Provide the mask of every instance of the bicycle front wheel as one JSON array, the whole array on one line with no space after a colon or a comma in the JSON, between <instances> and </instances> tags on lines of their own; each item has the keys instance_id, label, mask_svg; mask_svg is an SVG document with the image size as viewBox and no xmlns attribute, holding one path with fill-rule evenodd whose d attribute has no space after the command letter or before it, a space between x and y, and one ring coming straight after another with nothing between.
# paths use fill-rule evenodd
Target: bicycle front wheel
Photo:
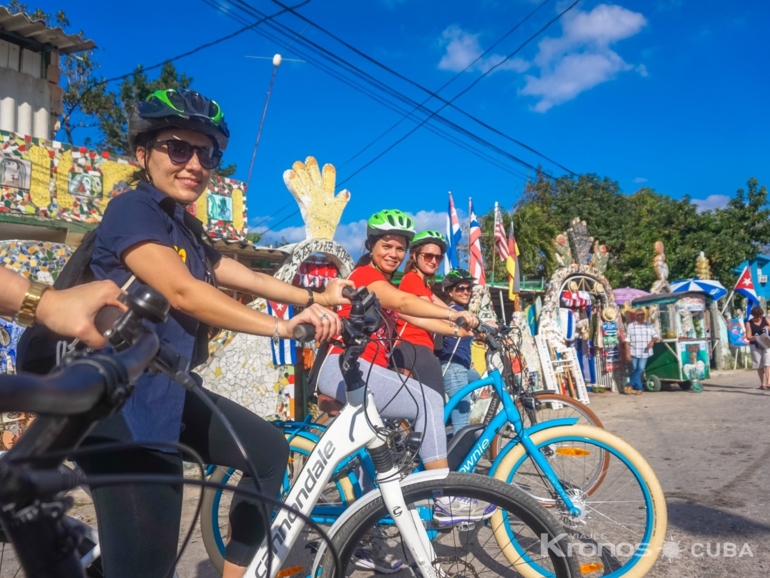
<instances>
[{"instance_id":1,"label":"bicycle front wheel","mask_svg":"<svg viewBox=\"0 0 770 578\"><path fill-rule=\"evenodd\" d=\"M585 404L571 397L559 394L546 392L534 392L533 394L538 404L538 409L528 410L522 407L521 401L517 401L516 405L521 415L524 428L553 419L566 418L578 418L577 425L589 425L604 428L598 416ZM502 449L509 441L515 437L515 432L511 424L507 424L497 433L490 446L490 454L492 461L496 459Z\"/></svg>"},{"instance_id":2,"label":"bicycle front wheel","mask_svg":"<svg viewBox=\"0 0 770 578\"><path fill-rule=\"evenodd\" d=\"M552 508L562 524L562 530L575 538L582 576L593 578L604 576L635 578L645 576L659 556L665 537L667 513L664 495L655 474L641 455L625 441L607 431L588 426L575 425L544 430L531 436L532 441L551 467L562 487L581 513L577 517L571 514L535 462L521 444L515 445L501 461L493 476L518 488L544 505ZM596 486L596 471L604 471L603 482Z\"/></svg>"},{"instance_id":3,"label":"bicycle front wheel","mask_svg":"<svg viewBox=\"0 0 770 578\"><path fill-rule=\"evenodd\" d=\"M546 568L552 576L560 578L576 578L580 575L576 560L567 554L569 540L545 509L537 501L506 484L478 474L449 473L445 479L427 481L403 487L403 494L408 508L419 518L432 541L435 557L432 563L439 576L473 576L479 578L522 576L529 578L541 575L533 568ZM345 568L341 576L371 576L381 573L411 576L410 566L413 562L382 499L378 498L358 511L336 531L332 539L339 552ZM331 576L335 565L331 554L327 551L321 562L322 577Z\"/></svg>"},{"instance_id":4,"label":"bicycle front wheel","mask_svg":"<svg viewBox=\"0 0 770 578\"><path fill-rule=\"evenodd\" d=\"M206 489L204 493L200 523L202 540L210 560L219 573L223 572L225 549L229 524L228 515L233 493L217 489ZM282 490L282 496L288 495L293 482L302 470L316 444L312 440L296 435L289 439L290 449L289 460ZM316 506L328 506L342 510L356 499L355 489L349 476L340 476L329 483ZM217 467L211 475L208 481L235 486L240 481L241 473L233 468ZM317 522L324 523L325 521L318 518Z\"/></svg>"}]
</instances>

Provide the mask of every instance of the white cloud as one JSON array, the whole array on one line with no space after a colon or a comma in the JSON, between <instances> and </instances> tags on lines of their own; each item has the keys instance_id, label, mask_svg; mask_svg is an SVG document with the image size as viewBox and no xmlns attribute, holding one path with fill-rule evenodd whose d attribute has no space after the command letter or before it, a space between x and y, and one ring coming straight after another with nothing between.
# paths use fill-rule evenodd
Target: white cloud
<instances>
[{"instance_id":1,"label":"white cloud","mask_svg":"<svg viewBox=\"0 0 770 578\"><path fill-rule=\"evenodd\" d=\"M640 64L636 66L635 70L643 77L648 77L649 73L645 64Z\"/></svg>"},{"instance_id":2,"label":"white cloud","mask_svg":"<svg viewBox=\"0 0 770 578\"><path fill-rule=\"evenodd\" d=\"M731 197L729 195L713 194L703 199L698 199L694 198L690 201L697 206L699 211L701 212L709 210L718 209L726 207Z\"/></svg>"},{"instance_id":3,"label":"white cloud","mask_svg":"<svg viewBox=\"0 0 770 578\"><path fill-rule=\"evenodd\" d=\"M520 94L538 97L539 101L533 107L535 111L545 112L554 106L569 101L581 93L614 78L620 73L635 68L609 47L617 42L635 35L648 23L642 13L636 13L619 6L602 4L589 11L568 12L562 19L562 36L545 38L538 44L539 50L533 61L540 69L540 76L525 75L526 83ZM648 75L646 67L640 65L636 70L643 76Z\"/></svg>"},{"instance_id":4,"label":"white cloud","mask_svg":"<svg viewBox=\"0 0 770 578\"><path fill-rule=\"evenodd\" d=\"M456 25L452 25L445 29L442 35L441 43L445 46L445 53L438 65L438 69L459 72L464 70L483 54L479 41L479 34L473 34L465 31ZM505 60L505 55L493 54L479 59L468 71L475 71L486 72L494 66L499 64ZM530 64L521 58L512 58L499 66L495 71L510 70L517 72L523 72L529 68Z\"/></svg>"},{"instance_id":5,"label":"white cloud","mask_svg":"<svg viewBox=\"0 0 770 578\"><path fill-rule=\"evenodd\" d=\"M633 179L634 184L635 183L643 183L648 181L648 179L643 177L637 177Z\"/></svg>"}]
</instances>

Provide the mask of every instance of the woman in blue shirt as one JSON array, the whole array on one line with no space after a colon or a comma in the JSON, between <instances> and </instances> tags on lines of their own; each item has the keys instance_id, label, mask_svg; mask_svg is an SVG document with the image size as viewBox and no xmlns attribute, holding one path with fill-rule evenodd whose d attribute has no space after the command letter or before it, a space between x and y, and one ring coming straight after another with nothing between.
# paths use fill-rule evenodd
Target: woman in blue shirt
<instances>
[{"instance_id":1,"label":"woman in blue shirt","mask_svg":"<svg viewBox=\"0 0 770 578\"><path fill-rule=\"evenodd\" d=\"M313 323L319 339L324 341L342 329L338 316L322 307L344 303L342 288L351 283L337 279L321 294L294 287L223 257L201 238L201 226L185 211L205 190L228 142L229 132L219 105L193 91L168 89L154 92L134 110L129 122L129 142L142 169L138 187L111 200L98 229L90 268L98 279L110 279L120 286L146 283L162 293L173 307L168 321L155 327L160 340L190 361L190 369L206 361L209 326L257 335L289 338L298 323ZM117 441L147 442L147 448L96 455L80 463L91 474L146 473L183 474L181 457L152 448L152 442L181 442L199 451L205 462L246 470L240 452L204 403L165 376L146 374L136 382L135 392L119 413L100 423L86 443ZM93 490L105 574L111 578L164 577L176 557L182 502L182 486L128 485ZM233 425L258 471L261 492L278 495L288 459L288 446L281 431L229 399L207 392ZM234 497L230 513L230 538L226 548L225 578L240 577L264 536L260 505ZM242 305L219 290L215 283L238 291L304 307L304 311L289 321L282 321ZM255 489L254 481L246 475L238 486Z\"/></svg>"},{"instance_id":2,"label":"woman in blue shirt","mask_svg":"<svg viewBox=\"0 0 770 578\"><path fill-rule=\"evenodd\" d=\"M439 358L444 376L444 386L447 395L451 397L463 387L469 383L469 371L471 367L471 337L444 337L442 348ZM474 280L472 276L468 271L461 269L453 269L442 279L442 288L448 298L448 306L457 311L466 311L471 297ZM465 426L469 425L470 417L470 397L466 396L457 405L451 414L452 425L455 432Z\"/></svg>"}]
</instances>

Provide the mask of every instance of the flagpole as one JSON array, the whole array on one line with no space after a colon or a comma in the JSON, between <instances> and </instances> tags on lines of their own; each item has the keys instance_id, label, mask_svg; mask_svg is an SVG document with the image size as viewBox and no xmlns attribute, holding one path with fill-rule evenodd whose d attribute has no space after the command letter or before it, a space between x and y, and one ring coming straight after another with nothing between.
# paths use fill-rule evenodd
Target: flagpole
<instances>
[{"instance_id":1,"label":"flagpole","mask_svg":"<svg viewBox=\"0 0 770 578\"><path fill-rule=\"evenodd\" d=\"M734 288L730 293L724 307L723 308L720 315L724 316L725 312L731 301L735 292Z\"/></svg>"},{"instance_id":2,"label":"flagpole","mask_svg":"<svg viewBox=\"0 0 770 578\"><path fill-rule=\"evenodd\" d=\"M499 203L495 202L494 216L493 225L493 232L492 239L493 237L492 268L491 283L494 284L495 274L495 260L496 252L495 233L497 221L498 208L498 204Z\"/></svg>"},{"instance_id":3,"label":"flagpole","mask_svg":"<svg viewBox=\"0 0 770 578\"><path fill-rule=\"evenodd\" d=\"M472 199L473 198L469 197L469 211L468 216L469 220L468 229L468 270L472 269L470 265L471 252L471 241L470 234L472 219L472 215L473 211L472 206Z\"/></svg>"}]
</instances>

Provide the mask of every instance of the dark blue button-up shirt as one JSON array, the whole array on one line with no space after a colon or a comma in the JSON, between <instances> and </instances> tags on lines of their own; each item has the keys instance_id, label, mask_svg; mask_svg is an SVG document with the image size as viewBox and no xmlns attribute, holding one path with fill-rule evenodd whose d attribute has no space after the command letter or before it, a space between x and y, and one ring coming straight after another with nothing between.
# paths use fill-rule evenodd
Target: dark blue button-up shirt
<instances>
[{"instance_id":1,"label":"dark blue button-up shirt","mask_svg":"<svg viewBox=\"0 0 770 578\"><path fill-rule=\"evenodd\" d=\"M173 248L185 263L192 276L199 280L206 280L206 257L213 266L222 256L208 245L196 242L194 235L184 224L184 207L151 185L143 183L136 188L110 200L98 229L90 267L97 279L109 279L122 287L132 274L121 259L126 250L139 243L148 241ZM178 441L185 393L183 388L164 375L145 374L138 380L133 394L122 409L122 413L134 441ZM167 322L153 326L161 343L166 344L188 360L192 359L199 322L193 317L172 309ZM133 284L142 283L138 278Z\"/></svg>"},{"instance_id":2,"label":"dark blue button-up shirt","mask_svg":"<svg viewBox=\"0 0 770 578\"><path fill-rule=\"evenodd\" d=\"M472 337L462 338L458 338L451 336L444 336L442 350L439 356L440 362L445 363L451 361L454 363L458 363L466 368L470 368L471 362L471 345ZM462 312L466 309L454 303L448 305L456 311Z\"/></svg>"}]
</instances>

